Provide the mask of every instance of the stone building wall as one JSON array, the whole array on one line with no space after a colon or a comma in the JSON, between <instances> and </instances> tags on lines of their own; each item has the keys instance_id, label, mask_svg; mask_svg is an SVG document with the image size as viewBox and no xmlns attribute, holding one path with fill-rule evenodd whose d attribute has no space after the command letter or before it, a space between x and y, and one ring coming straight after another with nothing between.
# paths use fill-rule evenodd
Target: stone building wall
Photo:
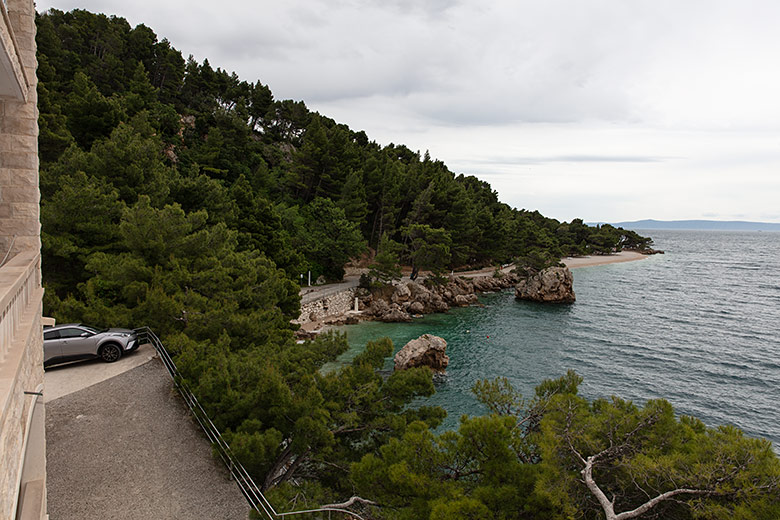
<instances>
[{"instance_id":1,"label":"stone building wall","mask_svg":"<svg viewBox=\"0 0 780 520\"><path fill-rule=\"evenodd\" d=\"M35 456L41 459L45 458L44 446L24 446L24 441L28 434L28 420L36 396L24 393L38 391L43 380L43 357L42 344L41 307L39 294L37 304L28 309L19 332L20 337L16 339L6 363L0 366L0 379L5 379L9 375L13 376L7 403L0 418L0 491L2 497L0 501L0 518L13 518L14 499L19 491L16 487L21 480L22 462L26 453L22 453L27 447L27 455L36 450ZM15 374L7 374L15 369Z\"/></svg>"},{"instance_id":2,"label":"stone building wall","mask_svg":"<svg viewBox=\"0 0 780 520\"><path fill-rule=\"evenodd\" d=\"M6 0L7 16L13 31L13 36L28 85L25 99L0 99L0 261L11 247L11 256L22 250L40 250L40 241L38 169L38 123L35 31L35 14L32 0Z\"/></svg>"},{"instance_id":3,"label":"stone building wall","mask_svg":"<svg viewBox=\"0 0 780 520\"><path fill-rule=\"evenodd\" d=\"M41 287L38 134L36 34L34 4L32 0L4 0L0 7L3 36L0 47L12 69L0 68L5 84L19 86L3 92L7 97L0 97L0 262L7 260L0 268L0 335L3 343L0 347L0 519L16 518L16 504L23 518L46 518L45 463L45 435L42 417L45 411L37 394L43 387L43 345L41 320L43 291Z\"/></svg>"}]
</instances>

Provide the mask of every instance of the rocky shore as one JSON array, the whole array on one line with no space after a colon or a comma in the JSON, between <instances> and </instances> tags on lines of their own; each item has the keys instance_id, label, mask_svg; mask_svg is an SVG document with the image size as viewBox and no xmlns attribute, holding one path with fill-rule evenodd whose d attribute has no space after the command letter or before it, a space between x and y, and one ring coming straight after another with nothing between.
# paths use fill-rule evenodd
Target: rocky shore
<instances>
[{"instance_id":1,"label":"rocky shore","mask_svg":"<svg viewBox=\"0 0 780 520\"><path fill-rule=\"evenodd\" d=\"M303 305L301 315L296 321L301 327L296 335L300 339L311 339L326 326L352 324L365 320L389 322L408 322L415 318L427 314L447 311L452 308L479 304L478 293L495 292L514 287L519 280L518 276L505 270L497 276L488 272L484 274L453 275L438 283L427 280L421 282L415 281L404 281L395 285L374 288L346 287L338 292L330 293L320 299L312 300Z\"/></svg>"},{"instance_id":2,"label":"rocky shore","mask_svg":"<svg viewBox=\"0 0 780 520\"><path fill-rule=\"evenodd\" d=\"M510 273L497 277L489 276L470 278L451 276L442 283L432 283L428 280L422 283L411 281L404 284L373 289L361 289L357 291L361 309L365 309L364 314L368 318L386 322L401 322L410 321L416 316L439 312L446 312L451 308L479 304L478 293L494 292L513 287L518 283L518 277Z\"/></svg>"},{"instance_id":3,"label":"rocky shore","mask_svg":"<svg viewBox=\"0 0 780 520\"><path fill-rule=\"evenodd\" d=\"M551 283L530 279L510 272L511 265L496 275L487 270L450 276L441 284L405 280L398 284L381 288L365 289L357 287L357 276L353 276L351 285L347 283L322 287L323 295L313 294L314 288L306 288L301 291L304 301L300 318L294 321L302 326L297 335L301 339L311 338L327 326L359 323L362 319L391 322L407 322L422 315L437 312L445 312L451 308L479 304L477 294L515 288L517 298L543 302L574 302L574 291L570 286L571 274L544 275ZM621 262L633 261L647 258L647 254L631 251L625 251L615 254L568 258L562 259L562 263L569 269ZM654 250L651 254L662 253Z\"/></svg>"},{"instance_id":4,"label":"rocky shore","mask_svg":"<svg viewBox=\"0 0 780 520\"><path fill-rule=\"evenodd\" d=\"M571 272L568 267L551 267L521 279L515 287L515 294L517 299L548 303L572 303L576 300L573 288L573 277Z\"/></svg>"},{"instance_id":5,"label":"rocky shore","mask_svg":"<svg viewBox=\"0 0 780 520\"><path fill-rule=\"evenodd\" d=\"M423 282L411 281L397 285L390 285L368 289L362 288L354 288L354 296L357 302L357 311L326 321L326 324L346 324L355 323L361 319L388 322L411 322L414 318L427 314L445 312L452 308L479 304L478 294L499 291L515 287L517 298L541 302L560 302L569 303L574 301L571 272L565 267L554 267L530 276L519 276L514 273L502 273L498 276L488 276L468 277L453 275L437 283L429 279Z\"/></svg>"}]
</instances>

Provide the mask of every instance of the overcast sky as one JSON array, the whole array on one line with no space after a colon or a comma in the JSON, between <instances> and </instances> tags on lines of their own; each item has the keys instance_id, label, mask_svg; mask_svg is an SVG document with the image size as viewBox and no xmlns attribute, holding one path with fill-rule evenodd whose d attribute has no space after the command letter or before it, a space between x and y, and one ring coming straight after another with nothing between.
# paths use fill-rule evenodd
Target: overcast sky
<instances>
[{"instance_id":1,"label":"overcast sky","mask_svg":"<svg viewBox=\"0 0 780 520\"><path fill-rule=\"evenodd\" d=\"M647 218L780 221L780 2L769 0L462 0L318 0L250 1L50 0L36 2L37 10L80 8L125 17L133 26L143 22L184 54L270 86L276 98L304 100L309 108L366 133L380 144L400 143L444 161L455 173L473 174L489 182L505 202L562 220L617 221Z\"/></svg>"}]
</instances>

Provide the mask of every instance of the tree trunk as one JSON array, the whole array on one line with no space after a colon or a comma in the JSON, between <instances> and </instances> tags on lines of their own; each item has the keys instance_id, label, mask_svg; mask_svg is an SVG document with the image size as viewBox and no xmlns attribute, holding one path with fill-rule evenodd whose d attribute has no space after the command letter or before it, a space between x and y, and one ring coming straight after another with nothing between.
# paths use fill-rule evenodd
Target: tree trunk
<instances>
[{"instance_id":1,"label":"tree trunk","mask_svg":"<svg viewBox=\"0 0 780 520\"><path fill-rule=\"evenodd\" d=\"M581 471L586 485L593 495L596 497L604 512L606 520L617 520L614 510L614 500L610 501L596 483L592 475L594 456L590 456L585 461L585 468Z\"/></svg>"},{"instance_id":2,"label":"tree trunk","mask_svg":"<svg viewBox=\"0 0 780 520\"><path fill-rule=\"evenodd\" d=\"M614 508L614 498L610 501L599 487L593 478L592 472L594 461L600 454L585 459L585 468L581 471L587 487L599 502L604 512L606 520L629 520L637 518L649 511L661 502L671 499L679 495L711 495L715 492L711 490L700 489L678 488L661 494L649 500L633 510L616 514Z\"/></svg>"},{"instance_id":3,"label":"tree trunk","mask_svg":"<svg viewBox=\"0 0 780 520\"><path fill-rule=\"evenodd\" d=\"M288 445L279 456L271 469L266 475L262 487L261 491L265 492L269 489L274 486L279 474L292 456L291 447L289 443Z\"/></svg>"},{"instance_id":4,"label":"tree trunk","mask_svg":"<svg viewBox=\"0 0 780 520\"><path fill-rule=\"evenodd\" d=\"M292 477L294 473L301 463L307 459L310 449L307 449L304 453L300 454L284 472L273 484L275 486L284 483Z\"/></svg>"}]
</instances>

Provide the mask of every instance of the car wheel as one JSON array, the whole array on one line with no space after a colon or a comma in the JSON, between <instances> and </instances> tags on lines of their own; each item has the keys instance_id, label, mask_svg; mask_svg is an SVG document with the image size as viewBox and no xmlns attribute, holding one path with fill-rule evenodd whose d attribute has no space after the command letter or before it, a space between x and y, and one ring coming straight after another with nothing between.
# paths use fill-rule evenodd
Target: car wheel
<instances>
[{"instance_id":1,"label":"car wheel","mask_svg":"<svg viewBox=\"0 0 780 520\"><path fill-rule=\"evenodd\" d=\"M100 355L101 359L105 362L110 363L117 361L121 356L122 351L120 347L116 344L110 343L102 347L100 351Z\"/></svg>"}]
</instances>

